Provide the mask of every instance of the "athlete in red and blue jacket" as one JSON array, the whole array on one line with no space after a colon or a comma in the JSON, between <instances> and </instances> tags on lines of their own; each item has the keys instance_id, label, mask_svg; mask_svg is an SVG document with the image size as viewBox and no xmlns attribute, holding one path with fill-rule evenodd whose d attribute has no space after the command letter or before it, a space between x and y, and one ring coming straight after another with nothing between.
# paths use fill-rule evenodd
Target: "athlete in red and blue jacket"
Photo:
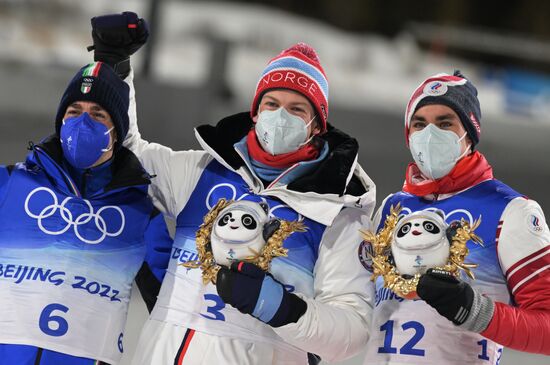
<instances>
[{"instance_id":1,"label":"athlete in red and blue jacket","mask_svg":"<svg viewBox=\"0 0 550 365\"><path fill-rule=\"evenodd\" d=\"M429 271L421 277L417 290L420 300L404 300L383 287L381 277L375 282L376 300L365 364L498 364L503 346L532 353L550 354L550 233L540 206L494 178L491 166L480 152L473 150L479 141L481 113L476 89L459 71L453 75L439 74L425 80L414 92L407 106L405 121L405 132L414 162L408 166L403 190L387 197L376 215L374 224L380 229L392 205L401 204L404 215L418 211L440 209L448 223L462 218L471 223L481 217L481 224L475 232L483 239L483 246L468 242L470 253L466 261L478 263L474 281L462 276L460 281L438 270Z\"/></svg>"}]
</instances>

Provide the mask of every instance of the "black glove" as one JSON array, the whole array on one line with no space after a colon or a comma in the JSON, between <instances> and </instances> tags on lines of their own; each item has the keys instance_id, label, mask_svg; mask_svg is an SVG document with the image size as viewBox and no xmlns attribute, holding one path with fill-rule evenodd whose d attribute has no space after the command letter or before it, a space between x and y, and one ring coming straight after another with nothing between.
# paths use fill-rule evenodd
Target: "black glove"
<instances>
[{"instance_id":1,"label":"black glove","mask_svg":"<svg viewBox=\"0 0 550 365\"><path fill-rule=\"evenodd\" d=\"M468 283L460 280L450 273L446 271L437 269L428 269L427 273L422 275L417 286L417 294L440 314L454 323L468 330L476 332L482 332L488 325L492 317L494 310L494 303L488 298L475 291Z\"/></svg>"},{"instance_id":2,"label":"black glove","mask_svg":"<svg viewBox=\"0 0 550 365\"><path fill-rule=\"evenodd\" d=\"M233 262L230 269L223 267L218 272L216 284L218 293L224 302L233 306L243 313L251 315L273 327L279 327L287 324L297 322L307 309L307 303L294 294L288 292L281 283L276 280L269 274L252 264L243 262Z\"/></svg>"},{"instance_id":3,"label":"black glove","mask_svg":"<svg viewBox=\"0 0 550 365\"><path fill-rule=\"evenodd\" d=\"M125 78L128 74L130 70L130 56L146 43L149 35L149 29L147 23L144 19L138 17L136 13L130 12L124 12L117 14L112 14L95 17L91 19L92 30L93 46L88 47L88 51L94 50L94 60L105 62L115 69L121 78Z\"/></svg>"}]
</instances>

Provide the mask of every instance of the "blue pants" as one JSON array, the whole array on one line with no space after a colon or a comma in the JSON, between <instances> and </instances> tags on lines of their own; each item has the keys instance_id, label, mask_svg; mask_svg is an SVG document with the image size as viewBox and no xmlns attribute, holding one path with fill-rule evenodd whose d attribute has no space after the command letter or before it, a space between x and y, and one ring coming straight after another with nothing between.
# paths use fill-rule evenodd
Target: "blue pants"
<instances>
[{"instance_id":1,"label":"blue pants","mask_svg":"<svg viewBox=\"0 0 550 365\"><path fill-rule=\"evenodd\" d=\"M85 365L108 364L96 360L73 356L32 346L25 345L5 344L0 344L0 365Z\"/></svg>"}]
</instances>

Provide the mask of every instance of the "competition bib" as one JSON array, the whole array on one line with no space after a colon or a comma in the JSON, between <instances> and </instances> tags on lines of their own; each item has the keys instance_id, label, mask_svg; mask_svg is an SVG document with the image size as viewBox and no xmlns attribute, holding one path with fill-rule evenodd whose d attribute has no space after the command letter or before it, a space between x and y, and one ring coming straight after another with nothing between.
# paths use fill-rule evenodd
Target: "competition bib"
<instances>
[{"instance_id":1,"label":"competition bib","mask_svg":"<svg viewBox=\"0 0 550 365\"><path fill-rule=\"evenodd\" d=\"M291 221L302 221L307 228L306 232L295 232L285 239L283 246L288 249L288 257L276 257L271 263L270 271L289 291L301 293L309 297L313 296L313 272L318 248L325 226L303 217L281 201L268 196L255 195L250 193L245 183L239 175L226 169L214 160L204 171L185 207L178 215L176 233L170 263L155 307L150 318L180 325L213 335L239 338L253 342L271 343L286 351L301 351L284 341L267 325L252 316L241 313L230 305L226 305L218 295L215 287L212 283L203 284L200 268L183 267L182 263L198 260L195 236L205 214L221 199L240 201L244 200L267 203L269 216Z\"/></svg>"},{"instance_id":2,"label":"competition bib","mask_svg":"<svg viewBox=\"0 0 550 365\"><path fill-rule=\"evenodd\" d=\"M380 276L375 283L376 296L370 339L367 350L367 364L464 364L495 365L499 363L503 347L476 333L463 330L453 324L422 300L405 300L383 286L383 281ZM471 224L479 217L483 218L476 232L484 241L483 247L468 241L469 254L468 261L480 265L472 271L477 279L471 280L462 275L462 279L469 282L475 289L494 300L506 303L510 298L505 278L501 270L496 249L496 237L500 218L508 202L519 194L497 180L489 180L450 198L438 201L430 201L405 193L397 193L388 199L383 209L382 218L388 214L390 206L400 204L403 208L403 214L438 209L442 211L446 222L463 219Z\"/></svg>"},{"instance_id":3,"label":"competition bib","mask_svg":"<svg viewBox=\"0 0 550 365\"><path fill-rule=\"evenodd\" d=\"M26 170L14 170L3 202L0 206L0 312L0 343L36 346L72 355L117 364L123 352L124 330L132 282L145 256L145 245L143 235L148 223L151 206L144 193L134 189L124 193L125 203L115 204L117 194L111 194L107 202L101 199L88 200L73 196L67 196L49 185L47 178L28 177Z\"/></svg>"}]
</instances>

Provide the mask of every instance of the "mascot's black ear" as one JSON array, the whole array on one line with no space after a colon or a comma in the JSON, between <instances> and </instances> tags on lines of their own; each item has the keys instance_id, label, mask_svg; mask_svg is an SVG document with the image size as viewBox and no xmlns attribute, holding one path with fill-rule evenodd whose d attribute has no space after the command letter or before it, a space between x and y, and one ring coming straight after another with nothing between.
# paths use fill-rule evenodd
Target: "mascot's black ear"
<instances>
[{"instance_id":1,"label":"mascot's black ear","mask_svg":"<svg viewBox=\"0 0 550 365\"><path fill-rule=\"evenodd\" d=\"M260 206L264 211L266 215L269 215L269 205L265 202L261 201L263 202L258 203Z\"/></svg>"},{"instance_id":2,"label":"mascot's black ear","mask_svg":"<svg viewBox=\"0 0 550 365\"><path fill-rule=\"evenodd\" d=\"M272 219L265 224L263 228L263 235L264 241L266 241L280 228L281 222L277 219Z\"/></svg>"},{"instance_id":3,"label":"mascot's black ear","mask_svg":"<svg viewBox=\"0 0 550 365\"><path fill-rule=\"evenodd\" d=\"M445 220L445 214L442 210L438 209L434 210L433 212L437 214L444 220Z\"/></svg>"}]
</instances>

